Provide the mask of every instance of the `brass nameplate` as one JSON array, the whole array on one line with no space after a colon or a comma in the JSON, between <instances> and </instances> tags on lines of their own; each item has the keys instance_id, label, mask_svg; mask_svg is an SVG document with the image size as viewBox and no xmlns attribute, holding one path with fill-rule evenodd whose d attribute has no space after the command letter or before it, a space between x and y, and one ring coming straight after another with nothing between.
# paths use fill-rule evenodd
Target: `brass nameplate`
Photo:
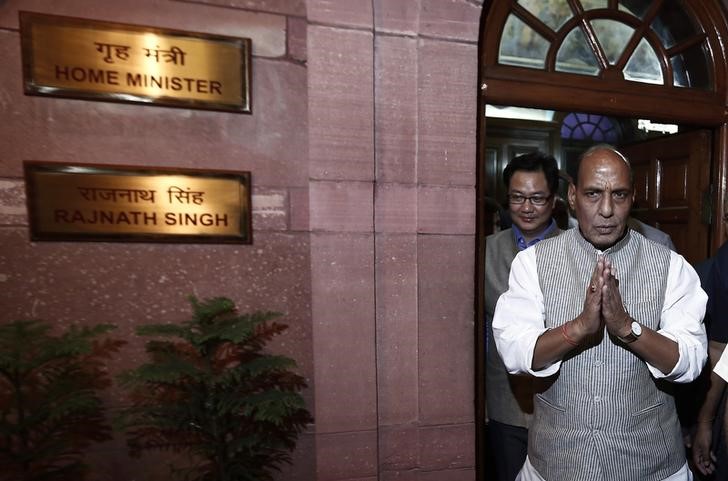
<instances>
[{"instance_id":1,"label":"brass nameplate","mask_svg":"<svg viewBox=\"0 0 728 481\"><path fill-rule=\"evenodd\" d=\"M24 165L27 197L32 240L80 240L190 242L251 243L251 213L250 172L215 172L180 169L173 170L77 164L65 164L25 161Z\"/></svg>"},{"instance_id":2,"label":"brass nameplate","mask_svg":"<svg viewBox=\"0 0 728 481\"><path fill-rule=\"evenodd\" d=\"M33 95L45 95L109 101L132 102L169 106L250 113L250 85L251 39L179 31L24 12L20 12L21 37L25 93Z\"/></svg>"}]
</instances>

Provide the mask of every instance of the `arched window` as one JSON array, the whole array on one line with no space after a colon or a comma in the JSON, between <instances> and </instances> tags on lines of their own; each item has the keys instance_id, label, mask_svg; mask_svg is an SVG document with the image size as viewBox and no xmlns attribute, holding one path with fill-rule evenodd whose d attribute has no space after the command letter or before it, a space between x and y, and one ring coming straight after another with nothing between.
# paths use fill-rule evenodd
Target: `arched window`
<instances>
[{"instance_id":1,"label":"arched window","mask_svg":"<svg viewBox=\"0 0 728 481\"><path fill-rule=\"evenodd\" d=\"M481 40L481 89L487 104L532 106L565 111L581 111L585 102L598 105L597 111L608 114L627 115L636 112L649 112L654 119L664 118L689 123L720 125L725 119L726 53L723 43L725 26L720 1L654 0L501 0L491 2L487 9Z\"/></svg>"},{"instance_id":2,"label":"arched window","mask_svg":"<svg viewBox=\"0 0 728 481\"><path fill-rule=\"evenodd\" d=\"M519 0L512 3L499 43L498 64L592 76L619 78L626 80L661 85L714 90L713 76L710 67L707 36L687 3L679 0L652 1L628 0L616 1L598 0L549 1L539 0Z\"/></svg>"}]
</instances>

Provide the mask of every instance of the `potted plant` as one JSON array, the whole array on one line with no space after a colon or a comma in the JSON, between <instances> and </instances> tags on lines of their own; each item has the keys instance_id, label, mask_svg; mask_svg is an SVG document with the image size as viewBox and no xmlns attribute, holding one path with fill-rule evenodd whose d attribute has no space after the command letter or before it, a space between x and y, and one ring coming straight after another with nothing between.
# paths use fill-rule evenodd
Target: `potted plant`
<instances>
[{"instance_id":1,"label":"potted plant","mask_svg":"<svg viewBox=\"0 0 728 481\"><path fill-rule=\"evenodd\" d=\"M265 344L288 327L272 320L279 315L271 312L238 314L233 302L226 298L215 298L202 301L190 296L193 314L191 319L178 324L158 324L139 326L138 335L153 337L145 344L150 361L121 375L122 384L130 388L131 405L122 411L119 423L127 432L127 444L133 456L147 450L168 450L189 455L182 466L172 467L173 472L185 480L208 481L271 480L281 463L288 462L298 435L312 419L299 392L306 387L305 379L291 370L296 366L292 359L264 351Z\"/></svg>"},{"instance_id":2,"label":"potted plant","mask_svg":"<svg viewBox=\"0 0 728 481\"><path fill-rule=\"evenodd\" d=\"M106 370L105 361L123 345L125 341L97 338L115 327L106 323L89 327L72 326L60 335L53 335L51 323L39 320L18 320L0 325L0 467L3 479L24 481L83 480L88 470L83 460L83 450L93 443L111 439L111 427L105 417L105 409L99 394L112 383Z\"/></svg>"}]
</instances>

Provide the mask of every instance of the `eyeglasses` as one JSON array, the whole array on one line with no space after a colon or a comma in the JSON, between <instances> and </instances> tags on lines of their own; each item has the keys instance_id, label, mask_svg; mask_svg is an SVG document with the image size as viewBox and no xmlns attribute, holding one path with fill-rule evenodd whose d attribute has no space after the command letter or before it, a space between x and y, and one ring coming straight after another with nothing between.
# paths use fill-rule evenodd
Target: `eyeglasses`
<instances>
[{"instance_id":1,"label":"eyeglasses","mask_svg":"<svg viewBox=\"0 0 728 481\"><path fill-rule=\"evenodd\" d=\"M542 206L546 204L551 197L551 196L536 195L532 196L525 196L521 194L508 194L508 199L511 204L524 204L527 199L532 205L537 206Z\"/></svg>"}]
</instances>

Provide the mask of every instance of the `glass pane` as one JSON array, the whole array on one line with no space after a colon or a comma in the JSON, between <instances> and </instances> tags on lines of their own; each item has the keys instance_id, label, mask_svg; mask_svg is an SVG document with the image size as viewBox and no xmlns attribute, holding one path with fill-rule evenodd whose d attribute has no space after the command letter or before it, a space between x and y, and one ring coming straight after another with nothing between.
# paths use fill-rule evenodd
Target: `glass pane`
<instances>
[{"instance_id":1,"label":"glass pane","mask_svg":"<svg viewBox=\"0 0 728 481\"><path fill-rule=\"evenodd\" d=\"M595 126L592 124L582 124L582 128L585 134L586 138L593 138L594 136L595 130ZM603 139L599 139L597 140L601 140Z\"/></svg>"},{"instance_id":2,"label":"glass pane","mask_svg":"<svg viewBox=\"0 0 728 481\"><path fill-rule=\"evenodd\" d=\"M685 63L682 55L677 55L670 59L673 71L673 85L679 87L690 87L690 80L689 75L685 66Z\"/></svg>"},{"instance_id":3,"label":"glass pane","mask_svg":"<svg viewBox=\"0 0 728 481\"><path fill-rule=\"evenodd\" d=\"M512 13L506 22L501 40L499 54L499 63L504 64L537 69L544 69L545 65L545 60L549 45L548 41L523 22Z\"/></svg>"},{"instance_id":4,"label":"glass pane","mask_svg":"<svg viewBox=\"0 0 728 481\"><path fill-rule=\"evenodd\" d=\"M586 11L594 9L607 8L608 6L608 0L581 0L582 8Z\"/></svg>"},{"instance_id":5,"label":"glass pane","mask_svg":"<svg viewBox=\"0 0 728 481\"><path fill-rule=\"evenodd\" d=\"M562 138L566 139L583 140L590 140L594 142L615 142L619 140L619 133L614 123L610 118L599 115L578 113L572 112L563 119L560 133Z\"/></svg>"},{"instance_id":6,"label":"glass pane","mask_svg":"<svg viewBox=\"0 0 728 481\"><path fill-rule=\"evenodd\" d=\"M682 55L677 55L671 58L674 78L674 85L680 87L688 87L712 90L713 86L710 64L708 55L703 45L697 45L685 51Z\"/></svg>"},{"instance_id":7,"label":"glass pane","mask_svg":"<svg viewBox=\"0 0 728 481\"><path fill-rule=\"evenodd\" d=\"M619 59L626 45L635 30L627 25L614 20L598 19L591 22L592 26L603 49L610 63L615 64Z\"/></svg>"},{"instance_id":8,"label":"glass pane","mask_svg":"<svg viewBox=\"0 0 728 481\"><path fill-rule=\"evenodd\" d=\"M556 0L552 1L536 0L519 0L518 3L553 30L556 31L567 21L573 16L572 12L566 0Z\"/></svg>"},{"instance_id":9,"label":"glass pane","mask_svg":"<svg viewBox=\"0 0 728 481\"><path fill-rule=\"evenodd\" d=\"M659 84L664 84L663 77L658 58L655 52L649 44L646 39L642 39L627 64L624 71L624 77L629 80L646 83Z\"/></svg>"},{"instance_id":10,"label":"glass pane","mask_svg":"<svg viewBox=\"0 0 728 481\"><path fill-rule=\"evenodd\" d=\"M606 117L602 117L600 122L599 120L599 127L603 130L608 130L612 128L611 121Z\"/></svg>"},{"instance_id":11,"label":"glass pane","mask_svg":"<svg viewBox=\"0 0 728 481\"><path fill-rule=\"evenodd\" d=\"M564 124L563 123L561 127L560 134L561 138L568 139L572 138L573 131L572 131L571 127L568 126Z\"/></svg>"},{"instance_id":12,"label":"glass pane","mask_svg":"<svg viewBox=\"0 0 728 481\"><path fill-rule=\"evenodd\" d=\"M580 28L576 27L566 37L563 43L559 49L556 60L556 70L559 71L596 76L599 72L599 67L596 58L590 48L583 33Z\"/></svg>"},{"instance_id":13,"label":"glass pane","mask_svg":"<svg viewBox=\"0 0 728 481\"><path fill-rule=\"evenodd\" d=\"M699 33L693 18L683 6L681 1L677 0L666 0L651 25L652 28L661 40L665 48L669 48L677 44L686 39Z\"/></svg>"},{"instance_id":14,"label":"glass pane","mask_svg":"<svg viewBox=\"0 0 728 481\"><path fill-rule=\"evenodd\" d=\"M631 14L641 19L643 19L647 11L651 4L651 0L620 0L619 5L619 9L626 12Z\"/></svg>"}]
</instances>

